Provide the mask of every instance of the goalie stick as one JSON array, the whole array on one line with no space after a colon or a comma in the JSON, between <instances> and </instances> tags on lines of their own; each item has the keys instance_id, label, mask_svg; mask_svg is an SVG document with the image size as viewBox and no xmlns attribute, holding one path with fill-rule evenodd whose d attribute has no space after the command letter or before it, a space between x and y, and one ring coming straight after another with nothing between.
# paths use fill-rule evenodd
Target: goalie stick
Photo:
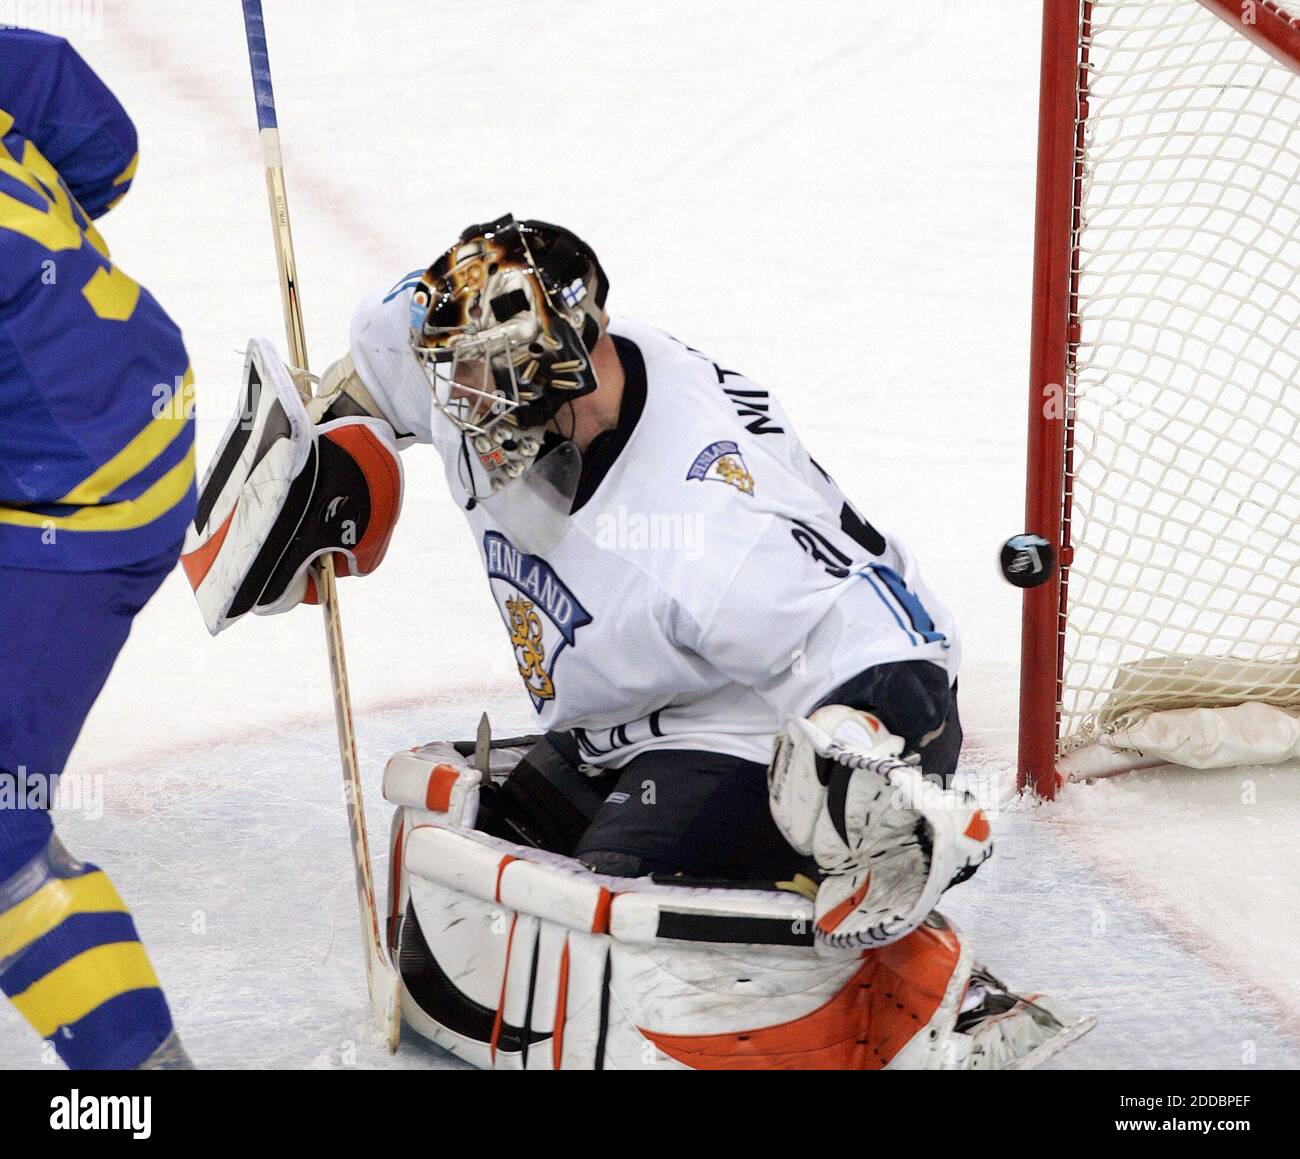
<instances>
[{"instance_id":1,"label":"goalie stick","mask_svg":"<svg viewBox=\"0 0 1300 1159\"><path fill-rule=\"evenodd\" d=\"M401 983L383 948L366 832L360 775L332 557L326 554L316 565L316 587L325 622L339 749L343 769L370 1003L390 1051L396 1051L401 1029ZM261 0L241 0L272 221L290 362L295 369L305 398L311 393L303 322L274 99Z\"/></svg>"}]
</instances>

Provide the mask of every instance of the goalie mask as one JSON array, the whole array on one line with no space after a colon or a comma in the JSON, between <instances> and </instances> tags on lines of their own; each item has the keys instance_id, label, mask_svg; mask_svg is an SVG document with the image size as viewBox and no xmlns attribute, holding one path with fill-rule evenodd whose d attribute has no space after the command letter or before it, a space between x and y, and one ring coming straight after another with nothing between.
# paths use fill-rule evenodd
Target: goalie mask
<instances>
[{"instance_id":1,"label":"goalie mask","mask_svg":"<svg viewBox=\"0 0 1300 1159\"><path fill-rule=\"evenodd\" d=\"M607 280L592 249L567 230L536 221L517 222L508 214L493 223L466 228L459 241L429 268L414 291L411 308L412 345L432 386L434 407L459 429L482 468L490 494L524 475L540 456L550 423L565 404L594 390L598 384L588 356L604 329Z\"/></svg>"}]
</instances>

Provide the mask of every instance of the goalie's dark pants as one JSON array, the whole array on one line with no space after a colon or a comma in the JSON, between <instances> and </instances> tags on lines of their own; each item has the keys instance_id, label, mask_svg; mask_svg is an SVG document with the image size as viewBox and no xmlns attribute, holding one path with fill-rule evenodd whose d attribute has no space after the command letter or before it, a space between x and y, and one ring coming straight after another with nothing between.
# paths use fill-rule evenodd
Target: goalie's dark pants
<instances>
[{"instance_id":1,"label":"goalie's dark pants","mask_svg":"<svg viewBox=\"0 0 1300 1159\"><path fill-rule=\"evenodd\" d=\"M0 988L73 1068L131 1068L146 1059L171 1031L171 1017L126 907L97 867L70 859L55 840L48 809L55 782L129 632L133 619L175 564L180 545L150 561L110 571L63 572L0 567ZM153 703L139 703L136 712L176 712L173 690L159 689Z\"/></svg>"},{"instance_id":2,"label":"goalie's dark pants","mask_svg":"<svg viewBox=\"0 0 1300 1159\"><path fill-rule=\"evenodd\" d=\"M676 874L733 880L778 880L806 870L806 859L785 843L770 815L766 783L766 766L729 755L695 750L662 750L643 753L619 769L593 775L581 771L577 742L568 733L550 733L529 750L480 822L480 828L577 858L597 871L613 875Z\"/></svg>"},{"instance_id":3,"label":"goalie's dark pants","mask_svg":"<svg viewBox=\"0 0 1300 1159\"><path fill-rule=\"evenodd\" d=\"M697 750L661 750L642 753L620 769L589 776L581 770L577 743L569 733L551 733L529 750L488 812L498 823L486 819L480 823L504 836L577 858L597 871L617 876L672 874L736 881L777 881L815 872L812 861L786 844L770 814L765 765L729 755ZM947 782L955 769L962 736L954 695L945 731L923 750L923 768L928 777Z\"/></svg>"}]
</instances>

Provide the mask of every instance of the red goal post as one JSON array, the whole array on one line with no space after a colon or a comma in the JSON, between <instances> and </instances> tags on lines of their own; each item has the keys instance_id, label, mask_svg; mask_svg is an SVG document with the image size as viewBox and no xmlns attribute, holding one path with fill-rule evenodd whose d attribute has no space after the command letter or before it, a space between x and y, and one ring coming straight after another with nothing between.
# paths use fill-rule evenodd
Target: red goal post
<instances>
[{"instance_id":1,"label":"red goal post","mask_svg":"<svg viewBox=\"0 0 1300 1159\"><path fill-rule=\"evenodd\" d=\"M1064 753L1089 743L1125 712L1249 700L1300 706L1300 572L1295 563L1297 476L1284 440L1300 419L1294 280L1300 149L1300 0L1044 0L1025 529L1057 546L1059 567L1050 581L1024 592L1018 780L1045 798L1056 795ZM1234 511L1206 510L1203 528L1182 509L1209 478L1230 494L1242 470L1254 472ZM1254 439L1237 431L1235 414L1252 410L1251 390L1266 401ZM1177 683L1179 696L1151 694L1156 667L1164 690ZM1202 699L1187 692L1199 673L1210 692ZM1228 441L1236 461L1210 444L1216 433ZM1257 465L1275 444L1281 465ZM1163 516L1167 526L1147 533L1144 525ZM1202 470L1183 460L1199 453ZM1085 589L1073 606L1071 586Z\"/></svg>"}]
</instances>

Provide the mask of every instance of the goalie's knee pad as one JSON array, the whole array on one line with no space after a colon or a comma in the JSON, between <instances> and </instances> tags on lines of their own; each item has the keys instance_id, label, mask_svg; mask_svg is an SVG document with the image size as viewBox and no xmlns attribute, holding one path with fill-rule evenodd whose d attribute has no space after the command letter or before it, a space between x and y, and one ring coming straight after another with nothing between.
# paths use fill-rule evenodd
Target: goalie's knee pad
<instances>
[{"instance_id":1,"label":"goalie's knee pad","mask_svg":"<svg viewBox=\"0 0 1300 1159\"><path fill-rule=\"evenodd\" d=\"M818 710L810 719L792 719L779 737L769 776L770 801L775 821L788 841L801 852L811 854L826 876L817 892L815 933L819 944L840 948L868 948L894 942L919 927L944 891L972 874L993 851L987 822L970 794L940 788L898 758L903 746L872 714L834 704Z\"/></svg>"},{"instance_id":2,"label":"goalie's knee pad","mask_svg":"<svg viewBox=\"0 0 1300 1159\"><path fill-rule=\"evenodd\" d=\"M273 614L317 598L309 567L322 556L333 555L341 575L366 575L382 562L402 504L403 476L393 432L383 419L349 416L314 426L290 374L268 341L256 338L249 343L241 407L227 431L205 476L182 560L210 631L215 634L246 613Z\"/></svg>"}]
</instances>

